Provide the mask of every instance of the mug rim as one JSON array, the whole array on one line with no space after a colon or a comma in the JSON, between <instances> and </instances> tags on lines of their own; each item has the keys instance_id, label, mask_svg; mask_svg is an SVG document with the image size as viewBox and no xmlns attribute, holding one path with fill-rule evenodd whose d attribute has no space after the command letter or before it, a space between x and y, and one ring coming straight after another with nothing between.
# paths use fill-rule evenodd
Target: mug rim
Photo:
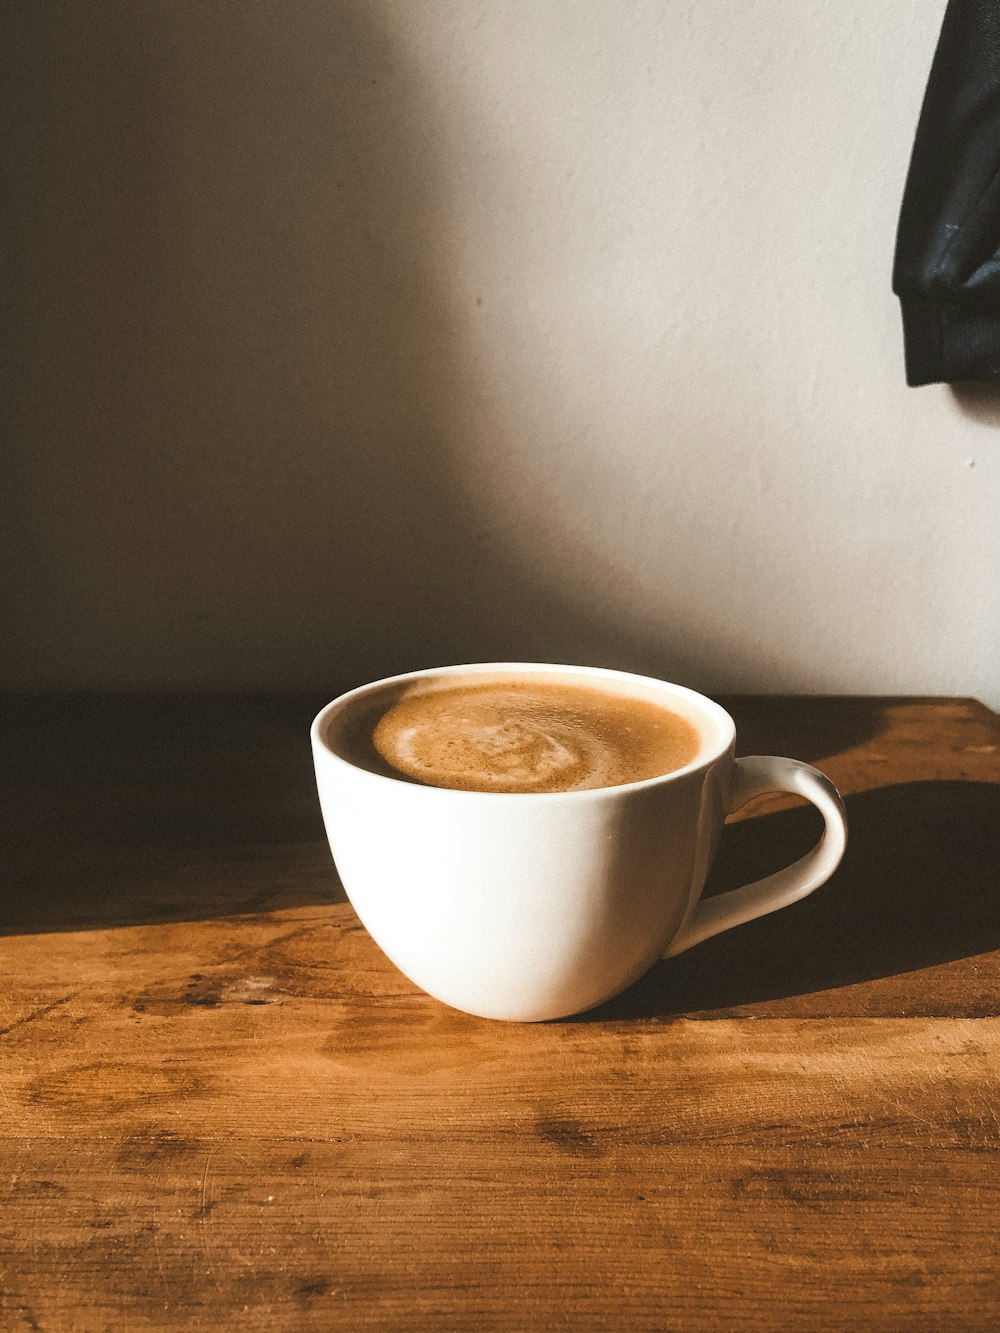
<instances>
[{"instance_id":1,"label":"mug rim","mask_svg":"<svg viewBox=\"0 0 1000 1333\"><path fill-rule=\"evenodd\" d=\"M731 714L714 700L691 688L654 677L618 669L561 663L501 662L480 662L410 670L356 686L332 699L317 713L310 727L312 744L337 765L374 782L412 791L479 800L514 802L558 801L607 798L611 793L628 792L664 785L710 768L735 744L736 726ZM631 782L573 790L545 792L488 792L430 785L373 771L344 757L328 743L325 733L330 718L352 706L356 701L389 686L422 679L469 673L488 673L563 672L609 680L629 681L682 697L711 715L719 728L719 740L690 762L667 773Z\"/></svg>"}]
</instances>

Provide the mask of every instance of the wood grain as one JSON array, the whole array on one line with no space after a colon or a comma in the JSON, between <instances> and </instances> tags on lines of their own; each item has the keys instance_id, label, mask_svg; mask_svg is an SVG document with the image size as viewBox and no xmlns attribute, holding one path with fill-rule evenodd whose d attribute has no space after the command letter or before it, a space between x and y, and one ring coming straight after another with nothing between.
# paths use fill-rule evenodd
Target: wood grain
<instances>
[{"instance_id":1,"label":"wood grain","mask_svg":"<svg viewBox=\"0 0 1000 1333\"><path fill-rule=\"evenodd\" d=\"M848 794L852 849L839 874L814 898L657 967L626 996L581 1018L534 1026L486 1023L443 1008L402 979L367 937L335 884L315 802L304 731L319 699L193 697L10 699L4 805L10 839L0 952L0 1328L34 1330L185 1328L899 1330L995 1329L1000 1321L1000 1126L1000 728L988 709L966 700L730 700L745 751L782 752L819 762ZM747 812L727 832L713 892L783 863L815 835L812 811L775 800Z\"/></svg>"}]
</instances>

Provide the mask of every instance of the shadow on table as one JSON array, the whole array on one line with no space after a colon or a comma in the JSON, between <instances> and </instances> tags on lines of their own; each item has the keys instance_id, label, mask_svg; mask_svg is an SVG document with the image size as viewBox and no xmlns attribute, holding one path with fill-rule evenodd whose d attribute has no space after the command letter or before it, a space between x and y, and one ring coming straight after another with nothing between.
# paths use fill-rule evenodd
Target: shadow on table
<instances>
[{"instance_id":1,"label":"shadow on table","mask_svg":"<svg viewBox=\"0 0 1000 1333\"><path fill-rule=\"evenodd\" d=\"M889 786L847 797L850 827L848 852L832 880L803 902L711 939L682 955L658 964L628 992L571 1023L692 1014L724 1016L730 1008L813 993L916 970L1000 948L1000 785L976 782L927 781ZM706 893L722 892L771 873L809 849L818 837L822 822L812 807L800 807L741 821L728 827Z\"/></svg>"},{"instance_id":2,"label":"shadow on table","mask_svg":"<svg viewBox=\"0 0 1000 1333\"><path fill-rule=\"evenodd\" d=\"M308 724L325 697L296 695L93 696L8 702L3 803L6 840L0 934L13 935L203 920L343 902L319 815L307 740ZM976 955L1000 946L1000 786L978 782L932 781L888 786L846 798L851 825L847 857L832 881L804 902L718 937L655 968L626 994L577 1021L703 1013L720 1016L733 1007L800 996ZM824 701L726 700L738 721L742 752L760 750L819 760L880 730L888 700ZM819 834L816 810L804 806L736 821L726 831L707 892L722 892L772 872L808 850Z\"/></svg>"},{"instance_id":3,"label":"shadow on table","mask_svg":"<svg viewBox=\"0 0 1000 1333\"><path fill-rule=\"evenodd\" d=\"M144 694L5 698L5 762L0 778L0 803L4 816L3 890L0 894L0 935L87 930L219 918L344 900L323 831L308 742L309 723L328 695Z\"/></svg>"},{"instance_id":4,"label":"shadow on table","mask_svg":"<svg viewBox=\"0 0 1000 1333\"><path fill-rule=\"evenodd\" d=\"M340 681L323 694L242 694L219 692L3 696L5 762L0 767L0 804L4 818L0 935L81 930L206 919L344 901L323 831L308 742L310 720L330 696L358 681ZM737 722L741 752L764 751L815 761L878 733L891 700L814 700L725 698Z\"/></svg>"}]
</instances>

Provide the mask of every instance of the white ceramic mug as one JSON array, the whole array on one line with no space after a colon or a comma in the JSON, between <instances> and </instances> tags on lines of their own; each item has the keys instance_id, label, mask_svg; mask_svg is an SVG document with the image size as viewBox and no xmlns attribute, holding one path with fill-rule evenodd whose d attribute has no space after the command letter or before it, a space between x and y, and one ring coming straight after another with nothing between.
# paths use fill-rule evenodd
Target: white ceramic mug
<instances>
[{"instance_id":1,"label":"white ceramic mug","mask_svg":"<svg viewBox=\"0 0 1000 1333\"><path fill-rule=\"evenodd\" d=\"M618 671L553 665L491 663L413 672L364 686L335 699L316 716L311 734L321 807L335 863L351 903L370 934L400 970L429 994L454 1007L487 1018L537 1022L586 1010L623 991L661 958L672 956L719 932L798 901L826 881L839 863L846 844L846 816L837 790L821 772L794 759L773 757L734 758L735 724L720 705L684 687ZM431 787L371 771L348 755L343 737L353 716L389 705L406 686L421 679L478 673L547 674L644 693L695 724L704 740L694 761L664 776L612 787L542 794L483 793ZM826 827L817 847L792 865L753 884L701 901L701 894L726 815L760 793L793 792L810 800L822 813Z\"/></svg>"}]
</instances>

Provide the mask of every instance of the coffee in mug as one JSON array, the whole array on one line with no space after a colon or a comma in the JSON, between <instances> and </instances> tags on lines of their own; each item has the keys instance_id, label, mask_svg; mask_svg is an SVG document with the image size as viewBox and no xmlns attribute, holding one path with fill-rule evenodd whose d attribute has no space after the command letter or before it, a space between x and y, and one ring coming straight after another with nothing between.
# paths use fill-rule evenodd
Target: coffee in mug
<instances>
[{"instance_id":1,"label":"coffee in mug","mask_svg":"<svg viewBox=\"0 0 1000 1333\"><path fill-rule=\"evenodd\" d=\"M573 1014L607 1001L638 979L655 961L806 897L834 873L846 845L846 818L838 792L822 773L794 759L771 756L736 757L734 720L716 702L682 686L609 669L540 664L490 663L413 672L354 689L326 706L314 720L311 736L320 802L331 850L347 895L373 939L411 981L446 1004L483 1017L533 1022ZM791 792L810 800L824 816L824 835L808 855L765 879L704 900L701 895L725 818L757 794Z\"/></svg>"},{"instance_id":2,"label":"coffee in mug","mask_svg":"<svg viewBox=\"0 0 1000 1333\"><path fill-rule=\"evenodd\" d=\"M607 787L639 781L676 771L695 759L702 741L695 725L654 697L609 684L527 673L522 676L463 676L418 681L402 692L376 722L371 740L377 754L399 775L430 786L480 792L553 793Z\"/></svg>"}]
</instances>

